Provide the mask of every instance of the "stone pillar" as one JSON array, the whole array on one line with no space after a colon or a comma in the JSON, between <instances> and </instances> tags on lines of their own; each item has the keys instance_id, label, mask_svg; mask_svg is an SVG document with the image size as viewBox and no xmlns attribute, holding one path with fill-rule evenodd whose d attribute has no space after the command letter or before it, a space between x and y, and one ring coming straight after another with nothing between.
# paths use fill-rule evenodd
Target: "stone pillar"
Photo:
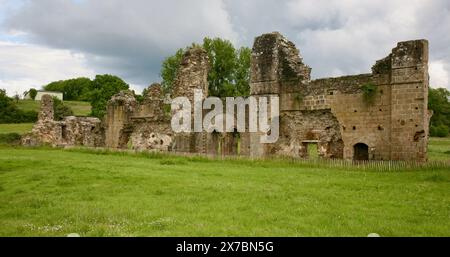
<instances>
[{"instance_id":1,"label":"stone pillar","mask_svg":"<svg viewBox=\"0 0 450 257\"><path fill-rule=\"evenodd\" d=\"M251 58L250 90L250 94L255 97L268 96L279 96L283 102L283 95L290 97L290 93L296 92L310 81L310 76L311 68L304 64L300 55L299 51L292 42L288 40L278 32L275 32L262 35L256 38L253 46ZM252 133L249 135L250 151L251 156L259 157L268 155L272 152L271 148L277 144L260 144L261 133ZM283 123L280 119L280 125ZM280 126L280 132L283 130Z\"/></svg>"},{"instance_id":2,"label":"stone pillar","mask_svg":"<svg viewBox=\"0 0 450 257\"><path fill-rule=\"evenodd\" d=\"M391 56L391 138L391 160L414 160L425 161L427 158L427 147L428 141L427 137L429 128L428 99L428 86L429 82L428 67L428 40L416 40L397 43L397 47L393 49Z\"/></svg>"},{"instance_id":3,"label":"stone pillar","mask_svg":"<svg viewBox=\"0 0 450 257\"><path fill-rule=\"evenodd\" d=\"M47 94L45 95L43 95L41 99L41 104L40 111L38 117L38 121L41 122L48 121L52 121L55 119L54 118L53 97Z\"/></svg>"},{"instance_id":4,"label":"stone pillar","mask_svg":"<svg viewBox=\"0 0 450 257\"><path fill-rule=\"evenodd\" d=\"M209 62L207 52L203 49L199 47L189 48L183 56L173 87L172 98L181 97L181 96L186 97L190 100L192 106L191 113L192 121L191 119L192 128L191 126L192 132L194 127L194 90L198 89L202 91L203 95L203 99L202 100L208 96L208 82L207 80L209 68ZM173 148L171 150L181 152L205 153L207 148L207 135L203 132L194 132L190 133L178 133L174 135Z\"/></svg>"},{"instance_id":5,"label":"stone pillar","mask_svg":"<svg viewBox=\"0 0 450 257\"><path fill-rule=\"evenodd\" d=\"M125 148L128 140L129 132L127 127L130 123L130 118L135 110L137 103L135 98L132 92L128 91L122 91L112 97L108 102L107 109L107 113L105 118L106 124L105 139L105 143L106 147L113 148Z\"/></svg>"}]
</instances>

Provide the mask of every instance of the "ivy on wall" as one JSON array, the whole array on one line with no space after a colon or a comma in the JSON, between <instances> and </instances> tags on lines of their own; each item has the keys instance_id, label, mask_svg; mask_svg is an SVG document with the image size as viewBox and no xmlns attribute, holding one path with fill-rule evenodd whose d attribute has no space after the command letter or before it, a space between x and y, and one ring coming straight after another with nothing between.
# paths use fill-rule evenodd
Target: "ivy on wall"
<instances>
[{"instance_id":1,"label":"ivy on wall","mask_svg":"<svg viewBox=\"0 0 450 257\"><path fill-rule=\"evenodd\" d=\"M367 83L361 86L361 90L363 91L363 99L366 104L370 105L374 103L375 102L375 98L377 94L377 86L371 83Z\"/></svg>"}]
</instances>

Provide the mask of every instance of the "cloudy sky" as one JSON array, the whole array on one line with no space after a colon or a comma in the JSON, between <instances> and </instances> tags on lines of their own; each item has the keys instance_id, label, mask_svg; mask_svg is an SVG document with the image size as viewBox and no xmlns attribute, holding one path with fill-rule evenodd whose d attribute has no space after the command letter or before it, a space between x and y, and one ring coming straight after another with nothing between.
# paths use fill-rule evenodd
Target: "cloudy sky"
<instances>
[{"instance_id":1,"label":"cloudy sky","mask_svg":"<svg viewBox=\"0 0 450 257\"><path fill-rule=\"evenodd\" d=\"M312 67L313 78L326 77L369 72L375 61L386 56L398 41L426 38L430 43L430 74L432 87L450 87L450 0L392 0L388 1L358 0L210 0L59 0L0 0L0 88L6 89L9 94L20 93L31 87L38 88L52 81L82 76L89 77L106 73L118 75L139 92L150 83L160 81L159 73L161 61L179 48L189 45L193 42L201 42L204 36L230 39L237 46L251 46L255 37L266 32L279 31L295 43L300 50L305 62Z\"/></svg>"}]
</instances>

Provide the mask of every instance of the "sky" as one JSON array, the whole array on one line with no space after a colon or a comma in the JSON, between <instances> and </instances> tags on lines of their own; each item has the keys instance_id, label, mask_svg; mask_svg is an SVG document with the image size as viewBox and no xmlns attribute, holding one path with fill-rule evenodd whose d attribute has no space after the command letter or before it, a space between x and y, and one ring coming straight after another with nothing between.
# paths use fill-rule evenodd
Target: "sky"
<instances>
[{"instance_id":1,"label":"sky","mask_svg":"<svg viewBox=\"0 0 450 257\"><path fill-rule=\"evenodd\" d=\"M431 87L450 87L450 0L392 0L388 1L354 0L180 0L0 0L0 88L6 89L9 95L21 94L30 88L40 88L49 82L77 77L93 77L97 74L112 74L120 76L138 93L153 82L161 82L159 74L162 61L178 49L189 45L193 42L201 42L204 37L219 37L230 40L236 47L244 46L251 47L255 37L267 32L278 31L294 42L299 49L305 63L312 67L312 78L330 77L371 72L370 68L376 61L388 55L397 42L416 39L428 39L430 50L429 70Z\"/></svg>"}]
</instances>

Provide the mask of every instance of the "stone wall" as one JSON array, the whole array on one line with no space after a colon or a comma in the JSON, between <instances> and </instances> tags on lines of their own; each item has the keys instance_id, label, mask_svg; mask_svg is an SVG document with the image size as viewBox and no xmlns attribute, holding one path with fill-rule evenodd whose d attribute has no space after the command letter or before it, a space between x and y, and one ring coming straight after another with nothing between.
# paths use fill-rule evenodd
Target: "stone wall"
<instances>
[{"instance_id":1,"label":"stone wall","mask_svg":"<svg viewBox=\"0 0 450 257\"><path fill-rule=\"evenodd\" d=\"M428 103L428 85L429 81L428 68L428 41L424 40L417 40L398 43L397 47L393 49L391 56L391 132L390 141L392 145L391 152L391 159L398 160L411 159L426 160L428 139L429 123L430 118L427 107Z\"/></svg>"},{"instance_id":2,"label":"stone wall","mask_svg":"<svg viewBox=\"0 0 450 257\"><path fill-rule=\"evenodd\" d=\"M98 118L88 117L81 117L69 116L64 118L63 121L54 121L53 98L49 95L43 95L41 101L41 108L38 116L38 120L33 127L32 132L25 135L22 139L22 144L28 146L36 146L46 144L54 146L74 146L78 145L91 147L104 146L104 131L101 122Z\"/></svg>"},{"instance_id":3,"label":"stone wall","mask_svg":"<svg viewBox=\"0 0 450 257\"><path fill-rule=\"evenodd\" d=\"M129 140L129 137L132 132L132 127L130 127L131 117L136 108L137 104L134 94L130 91L122 91L115 95L108 101L107 108L107 113L105 117L106 128L105 129L105 143L106 147L111 148L126 148Z\"/></svg>"},{"instance_id":4,"label":"stone wall","mask_svg":"<svg viewBox=\"0 0 450 257\"><path fill-rule=\"evenodd\" d=\"M173 87L172 98L183 96L188 98L192 105L194 104L194 90L201 90L204 99L208 94L208 82L207 80L209 68L209 61L207 53L205 50L199 47L192 47L184 53ZM202 153L207 155L207 134L204 132L196 132L188 133L184 132L174 134L173 139L172 150L178 152ZM194 106L192 106L191 119L192 130L194 127L194 111L193 113ZM178 110L172 110L172 113L176 112Z\"/></svg>"},{"instance_id":5,"label":"stone wall","mask_svg":"<svg viewBox=\"0 0 450 257\"><path fill-rule=\"evenodd\" d=\"M257 136L252 144L253 154L257 156L265 156L276 154L304 157L306 156L305 144L317 143L320 157L354 159L356 144L365 144L368 149L368 159L379 160L426 160L428 127L430 118L427 110L428 78L428 44L426 40L400 42L389 56L376 62L372 69L372 73L334 78L319 79L311 81L305 80L304 73L294 71L307 70L301 59L287 58L285 53L296 53L295 47L278 33L269 33L256 38L252 58L251 93L256 96L274 94L280 96L280 140L271 146L256 143ZM365 96L363 88L368 86L376 89L370 101ZM285 72L287 66L293 72ZM312 134L319 135L311 140Z\"/></svg>"},{"instance_id":6,"label":"stone wall","mask_svg":"<svg viewBox=\"0 0 450 257\"><path fill-rule=\"evenodd\" d=\"M167 151L171 150L172 140L173 134L170 125L170 113L168 107L164 102L164 97L160 84L155 83L148 88L147 93L144 97L143 103L136 108L135 111L131 117L131 122L133 129L130 138L131 147L136 150L152 150Z\"/></svg>"},{"instance_id":7,"label":"stone wall","mask_svg":"<svg viewBox=\"0 0 450 257\"><path fill-rule=\"evenodd\" d=\"M43 98L39 119L30 134L24 137L24 145L38 144L104 146L111 148L184 152L217 155L245 155L259 157L282 155L297 158L308 158L312 144L316 144L320 158L333 158L383 160L414 160L423 161L427 159L428 130L430 115L427 109L428 87L428 41L420 40L400 42L388 56L375 62L371 73L311 80L311 68L304 64L299 52L295 45L277 32L260 35L255 40L251 55L250 92L253 97L280 96L280 136L278 142L271 144L260 144L261 133L219 133L215 132L173 133L170 124L171 115L177 110L170 110L159 84L154 84L149 87L142 103L137 102L132 91L123 91L112 97L108 104L104 124L95 118L67 117L61 122L53 121L53 102L49 96ZM209 61L206 51L198 47L192 47L184 54L173 87L171 98L185 96L194 104L194 89L201 90L204 98L208 96L208 81ZM192 120L194 114L192 105Z\"/></svg>"}]
</instances>

